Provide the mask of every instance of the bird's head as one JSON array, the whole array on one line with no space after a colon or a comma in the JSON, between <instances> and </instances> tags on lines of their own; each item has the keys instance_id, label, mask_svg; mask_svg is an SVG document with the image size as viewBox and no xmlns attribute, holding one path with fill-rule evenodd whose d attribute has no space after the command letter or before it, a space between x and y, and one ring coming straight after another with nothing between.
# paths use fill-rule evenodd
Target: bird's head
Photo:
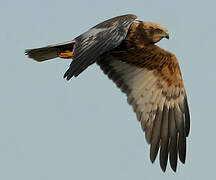
<instances>
[{"instance_id":1,"label":"bird's head","mask_svg":"<svg viewBox=\"0 0 216 180\"><path fill-rule=\"evenodd\" d=\"M168 29L163 26L159 24L150 22L143 22L143 27L145 32L148 36L148 41L149 39L150 43L154 43L153 44L158 42L162 39L165 38L169 39Z\"/></svg>"},{"instance_id":2,"label":"bird's head","mask_svg":"<svg viewBox=\"0 0 216 180\"><path fill-rule=\"evenodd\" d=\"M138 43L140 44L144 43L145 45L150 44L154 44L158 42L162 39L165 38L169 39L169 36L167 28L159 24L150 22L144 22L136 20L133 24L130 29L134 32L133 35L139 38L140 42Z\"/></svg>"}]
</instances>

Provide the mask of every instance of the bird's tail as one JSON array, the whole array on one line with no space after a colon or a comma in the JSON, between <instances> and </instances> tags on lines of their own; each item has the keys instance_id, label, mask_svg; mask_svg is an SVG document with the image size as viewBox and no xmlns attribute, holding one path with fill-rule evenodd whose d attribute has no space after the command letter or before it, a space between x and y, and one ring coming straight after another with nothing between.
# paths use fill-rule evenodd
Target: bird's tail
<instances>
[{"instance_id":1,"label":"bird's tail","mask_svg":"<svg viewBox=\"0 0 216 180\"><path fill-rule=\"evenodd\" d=\"M25 50L25 54L29 56L28 57L33 59L39 62L45 61L51 59L58 57L67 59L71 58L69 59L73 58L73 54L75 42L75 40L74 40L63 43L54 45L52 45L40 48L33 49L29 49Z\"/></svg>"}]
</instances>

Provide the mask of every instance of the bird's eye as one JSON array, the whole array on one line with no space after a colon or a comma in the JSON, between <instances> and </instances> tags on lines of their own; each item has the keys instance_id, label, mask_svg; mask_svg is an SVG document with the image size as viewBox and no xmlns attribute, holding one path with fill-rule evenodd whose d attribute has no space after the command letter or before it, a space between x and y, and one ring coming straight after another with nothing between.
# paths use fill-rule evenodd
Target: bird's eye
<instances>
[{"instance_id":1,"label":"bird's eye","mask_svg":"<svg viewBox=\"0 0 216 180\"><path fill-rule=\"evenodd\" d=\"M154 30L154 32L160 34L164 32L162 30L157 28L157 29Z\"/></svg>"}]
</instances>

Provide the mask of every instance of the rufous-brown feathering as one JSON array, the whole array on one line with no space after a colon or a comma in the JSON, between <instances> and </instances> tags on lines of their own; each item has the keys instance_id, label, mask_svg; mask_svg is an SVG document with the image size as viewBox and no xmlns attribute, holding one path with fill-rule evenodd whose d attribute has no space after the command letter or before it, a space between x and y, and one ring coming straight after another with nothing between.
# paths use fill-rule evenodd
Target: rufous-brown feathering
<instances>
[{"instance_id":1,"label":"rufous-brown feathering","mask_svg":"<svg viewBox=\"0 0 216 180\"><path fill-rule=\"evenodd\" d=\"M147 141L150 145L150 158L153 163L159 151L160 166L164 172L166 170L168 158L173 170L176 172L178 157L183 164L186 158L186 139L189 134L190 126L190 118L187 98L178 61L175 55L155 45L159 41L164 38L169 39L168 29L156 23L138 21L136 15L129 14L113 18L103 22L95 26L71 41L55 45L34 49L30 49L26 50L26 54L31 58L39 62L59 57L73 60L70 65L64 76L67 80L77 76L93 63L97 63L108 77L127 95L128 103L132 105L143 130Z\"/></svg>"}]
</instances>

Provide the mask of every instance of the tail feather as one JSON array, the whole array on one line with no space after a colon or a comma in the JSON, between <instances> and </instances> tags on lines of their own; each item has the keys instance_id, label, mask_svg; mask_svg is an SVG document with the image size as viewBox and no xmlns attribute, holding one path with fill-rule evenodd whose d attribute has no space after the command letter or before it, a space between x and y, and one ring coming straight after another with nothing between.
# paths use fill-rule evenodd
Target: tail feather
<instances>
[{"instance_id":1,"label":"tail feather","mask_svg":"<svg viewBox=\"0 0 216 180\"><path fill-rule=\"evenodd\" d=\"M44 48L31 49L27 49L25 52L26 55L28 55L28 57L40 62L51 59L58 57L58 52L57 48L44 47Z\"/></svg>"},{"instance_id":2,"label":"tail feather","mask_svg":"<svg viewBox=\"0 0 216 180\"><path fill-rule=\"evenodd\" d=\"M65 58L72 58L73 50L75 42L74 40L72 41L71 41L59 44L43 47L42 48L30 49L25 50L25 54L29 56L28 57L33 59L39 62L45 61L51 59L58 57ZM68 55L68 56L65 55L69 54ZM69 52L71 53L68 53Z\"/></svg>"}]
</instances>

